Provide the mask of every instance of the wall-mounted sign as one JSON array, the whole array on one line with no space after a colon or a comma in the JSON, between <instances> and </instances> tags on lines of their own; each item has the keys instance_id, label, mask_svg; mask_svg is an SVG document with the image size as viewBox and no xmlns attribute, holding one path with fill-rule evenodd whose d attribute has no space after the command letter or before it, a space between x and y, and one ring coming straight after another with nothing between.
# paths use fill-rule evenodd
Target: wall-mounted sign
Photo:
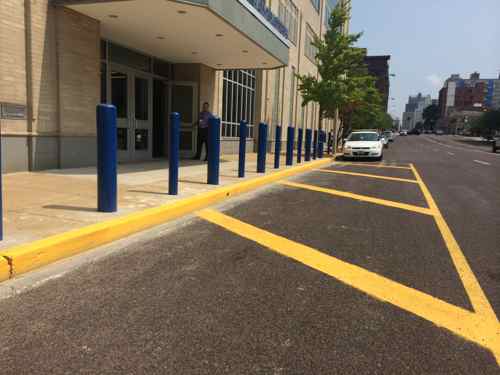
<instances>
[{"instance_id":1,"label":"wall-mounted sign","mask_svg":"<svg viewBox=\"0 0 500 375\"><path fill-rule=\"evenodd\" d=\"M4 119L23 120L27 118L27 110L26 105L17 104L13 103L0 103L0 119Z\"/></svg>"}]
</instances>

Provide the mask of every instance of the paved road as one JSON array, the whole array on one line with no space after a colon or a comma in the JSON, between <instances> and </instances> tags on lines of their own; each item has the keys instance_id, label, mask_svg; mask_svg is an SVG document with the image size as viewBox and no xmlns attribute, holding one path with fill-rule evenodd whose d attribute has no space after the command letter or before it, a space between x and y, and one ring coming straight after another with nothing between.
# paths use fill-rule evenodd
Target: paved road
<instances>
[{"instance_id":1,"label":"paved road","mask_svg":"<svg viewBox=\"0 0 500 375\"><path fill-rule=\"evenodd\" d=\"M498 248L500 241L500 157L435 142L430 136L398 138L385 155L385 165L340 163L285 181L245 200L204 211L177 230L150 237L100 261L85 266L13 298L0 301L0 374L15 374L345 374L499 374L499 368L492 351L499 355L500 263Z\"/></svg>"}]
</instances>

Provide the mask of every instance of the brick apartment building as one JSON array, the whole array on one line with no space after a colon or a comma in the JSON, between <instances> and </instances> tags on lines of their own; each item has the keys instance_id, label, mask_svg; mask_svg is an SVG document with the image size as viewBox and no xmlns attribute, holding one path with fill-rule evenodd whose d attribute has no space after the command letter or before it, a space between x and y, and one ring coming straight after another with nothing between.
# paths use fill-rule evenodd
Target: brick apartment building
<instances>
[{"instance_id":1,"label":"brick apartment building","mask_svg":"<svg viewBox=\"0 0 500 375\"><path fill-rule=\"evenodd\" d=\"M237 152L237 125L241 119L249 120L250 128L249 146L253 146L255 135L254 126L262 120L270 124L272 139L276 125L316 128L318 124L318 107L312 104L302 108L302 100L297 90L296 73L316 75L314 37L324 35L329 15L339 1L335 0L117 0L1 0L0 5L0 122L2 137L2 166L4 171L18 171L89 166L96 164L96 137L95 106L101 102L115 104L118 114L118 157L120 162L146 161L167 156L168 112L181 112L181 156L193 156L197 135L196 124L201 103L207 101L222 121L222 149L224 153ZM334 120L324 120L323 129L334 129Z\"/></svg>"},{"instance_id":2,"label":"brick apartment building","mask_svg":"<svg viewBox=\"0 0 500 375\"><path fill-rule=\"evenodd\" d=\"M370 74L377 78L376 86L382 97L384 110L387 111L388 109L389 95L390 86L389 69L389 61L391 57L390 55L382 55L380 56L366 56L365 60L368 70Z\"/></svg>"}]
</instances>

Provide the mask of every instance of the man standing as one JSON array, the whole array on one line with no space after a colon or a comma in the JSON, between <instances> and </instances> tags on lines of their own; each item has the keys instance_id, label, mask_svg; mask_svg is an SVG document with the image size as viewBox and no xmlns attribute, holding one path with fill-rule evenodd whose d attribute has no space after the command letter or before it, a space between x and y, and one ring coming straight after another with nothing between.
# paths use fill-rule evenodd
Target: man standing
<instances>
[{"instance_id":1,"label":"man standing","mask_svg":"<svg viewBox=\"0 0 500 375\"><path fill-rule=\"evenodd\" d=\"M202 150L204 143L207 152L204 160L207 161L208 151L208 133L209 119L213 116L209 109L209 103L205 102L200 113L199 118L198 130L197 145L197 149L196 156L192 159L200 159Z\"/></svg>"}]
</instances>

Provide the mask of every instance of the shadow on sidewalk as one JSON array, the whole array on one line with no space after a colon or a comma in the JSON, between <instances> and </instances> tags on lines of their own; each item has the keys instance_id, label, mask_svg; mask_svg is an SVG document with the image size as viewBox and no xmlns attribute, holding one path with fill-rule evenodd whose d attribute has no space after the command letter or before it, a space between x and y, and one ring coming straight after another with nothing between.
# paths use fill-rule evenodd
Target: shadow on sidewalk
<instances>
[{"instance_id":1,"label":"shadow on sidewalk","mask_svg":"<svg viewBox=\"0 0 500 375\"><path fill-rule=\"evenodd\" d=\"M46 205L41 207L44 208L49 209L68 210L73 211L92 212L97 212L97 208L83 207L67 205L58 205L52 204L54 205Z\"/></svg>"}]
</instances>

